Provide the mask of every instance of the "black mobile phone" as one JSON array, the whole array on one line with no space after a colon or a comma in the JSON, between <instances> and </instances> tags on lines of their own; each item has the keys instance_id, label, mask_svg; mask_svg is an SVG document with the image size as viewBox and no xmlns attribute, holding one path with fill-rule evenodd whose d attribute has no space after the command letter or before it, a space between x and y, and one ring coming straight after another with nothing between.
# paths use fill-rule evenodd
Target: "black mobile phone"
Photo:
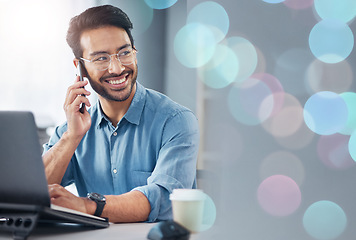
<instances>
[{"instance_id":1,"label":"black mobile phone","mask_svg":"<svg viewBox=\"0 0 356 240\"><path fill-rule=\"evenodd\" d=\"M78 66L80 81L83 81L83 73L82 62L80 61L78 62ZM85 105L86 104L82 103L79 111L82 113L84 113ZM83 93L82 96L85 96Z\"/></svg>"}]
</instances>

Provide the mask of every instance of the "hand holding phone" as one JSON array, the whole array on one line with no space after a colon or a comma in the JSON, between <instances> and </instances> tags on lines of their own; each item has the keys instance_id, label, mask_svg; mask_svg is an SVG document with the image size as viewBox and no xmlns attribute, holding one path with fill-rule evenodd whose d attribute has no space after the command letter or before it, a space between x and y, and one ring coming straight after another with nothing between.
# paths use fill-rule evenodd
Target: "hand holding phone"
<instances>
[{"instance_id":1,"label":"hand holding phone","mask_svg":"<svg viewBox=\"0 0 356 240\"><path fill-rule=\"evenodd\" d=\"M80 81L83 81L83 70L81 61L79 61L78 64L79 73ZM79 111L82 113L84 113L85 107L85 103L82 103ZM82 96L85 96L83 93Z\"/></svg>"}]
</instances>

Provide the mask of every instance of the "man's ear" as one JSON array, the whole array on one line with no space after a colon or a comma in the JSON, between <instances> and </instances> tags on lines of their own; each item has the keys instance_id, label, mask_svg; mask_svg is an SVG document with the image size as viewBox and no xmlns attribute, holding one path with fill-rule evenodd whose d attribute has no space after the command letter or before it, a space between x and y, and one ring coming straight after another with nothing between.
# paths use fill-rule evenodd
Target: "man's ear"
<instances>
[{"instance_id":1,"label":"man's ear","mask_svg":"<svg viewBox=\"0 0 356 240\"><path fill-rule=\"evenodd\" d=\"M133 48L136 52L135 55L137 52L136 47L134 45ZM135 63L137 66L137 57L135 57Z\"/></svg>"},{"instance_id":2,"label":"man's ear","mask_svg":"<svg viewBox=\"0 0 356 240\"><path fill-rule=\"evenodd\" d=\"M78 76L79 74L78 68L79 64L79 60L75 58L74 57L73 62L74 65L77 69L78 74L77 72ZM83 77L87 77L87 73L85 68L82 64L82 71Z\"/></svg>"},{"instance_id":3,"label":"man's ear","mask_svg":"<svg viewBox=\"0 0 356 240\"><path fill-rule=\"evenodd\" d=\"M75 58L74 57L73 62L75 67L77 68L79 60Z\"/></svg>"}]
</instances>

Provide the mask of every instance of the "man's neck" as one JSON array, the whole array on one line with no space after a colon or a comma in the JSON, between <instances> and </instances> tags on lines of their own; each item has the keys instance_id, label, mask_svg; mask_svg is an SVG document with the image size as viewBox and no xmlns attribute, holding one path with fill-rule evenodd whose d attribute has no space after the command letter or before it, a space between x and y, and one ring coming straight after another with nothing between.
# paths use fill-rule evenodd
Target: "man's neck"
<instances>
[{"instance_id":1,"label":"man's neck","mask_svg":"<svg viewBox=\"0 0 356 240\"><path fill-rule=\"evenodd\" d=\"M108 118L111 121L112 125L116 127L117 125L124 116L128 110L131 104L133 98L135 94L135 90L134 92L133 90L130 96L127 100L123 101L117 101L109 100L100 96L99 97L100 104L103 112Z\"/></svg>"}]
</instances>

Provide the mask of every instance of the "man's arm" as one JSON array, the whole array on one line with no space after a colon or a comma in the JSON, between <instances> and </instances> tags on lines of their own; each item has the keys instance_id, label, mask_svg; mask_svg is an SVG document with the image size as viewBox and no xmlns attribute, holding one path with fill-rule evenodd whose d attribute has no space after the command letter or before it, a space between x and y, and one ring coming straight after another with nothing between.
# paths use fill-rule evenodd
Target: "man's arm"
<instances>
[{"instance_id":1,"label":"man's arm","mask_svg":"<svg viewBox=\"0 0 356 240\"><path fill-rule=\"evenodd\" d=\"M104 217L108 217L111 222L142 222L147 220L151 209L150 204L148 200L144 194L139 191L132 191L121 195L113 196L115 195L106 196L107 202L102 215Z\"/></svg>"},{"instance_id":2,"label":"man's arm","mask_svg":"<svg viewBox=\"0 0 356 240\"><path fill-rule=\"evenodd\" d=\"M79 77L77 77L75 83L68 88L64 105L63 107L66 114L67 122L67 131L62 135L57 143L42 155L48 183L51 184L55 183L60 184L70 161L76 149L84 135L89 129L91 125L91 118L88 112L85 110L83 114L79 111L81 103L85 103L88 106L90 106L88 99L81 95L89 95L90 93L83 88L89 83L86 81L79 81Z\"/></svg>"},{"instance_id":3,"label":"man's arm","mask_svg":"<svg viewBox=\"0 0 356 240\"><path fill-rule=\"evenodd\" d=\"M106 204L103 211L101 217L105 217L109 219L110 222L118 223L123 222L139 222L146 221L149 215L151 208L148 200L144 194L139 191L133 191L120 195L106 195ZM49 191L52 203L56 205L62 206L93 215L96 209L96 204L94 201L84 198L77 197L69 192L64 188L58 184L54 184L49 186Z\"/></svg>"},{"instance_id":4,"label":"man's arm","mask_svg":"<svg viewBox=\"0 0 356 240\"><path fill-rule=\"evenodd\" d=\"M161 220L172 219L171 203L168 197L172 191L177 188L196 188L196 184L195 180L196 174L196 165L199 143L199 128L197 119L191 111L183 111L174 115L167 120L162 135L162 145L159 152L155 167L151 175L147 180L147 185L140 186L133 189L141 192L146 196L150 203L151 207L151 211L148 220L150 222Z\"/></svg>"},{"instance_id":5,"label":"man's arm","mask_svg":"<svg viewBox=\"0 0 356 240\"><path fill-rule=\"evenodd\" d=\"M65 173L69 163L80 141L73 139L66 131L57 143L51 148L42 156L48 183L49 184L56 184L54 183L60 184Z\"/></svg>"}]
</instances>

